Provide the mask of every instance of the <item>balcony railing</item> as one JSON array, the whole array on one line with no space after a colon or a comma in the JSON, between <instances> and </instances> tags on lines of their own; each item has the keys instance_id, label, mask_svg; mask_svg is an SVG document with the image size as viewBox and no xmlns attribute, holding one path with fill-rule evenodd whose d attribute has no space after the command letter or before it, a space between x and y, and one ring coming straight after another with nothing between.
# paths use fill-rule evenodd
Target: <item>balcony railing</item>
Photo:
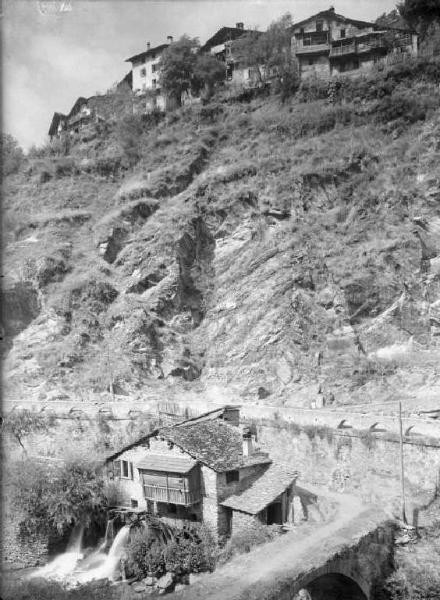
<instances>
[{"instance_id":1,"label":"balcony railing","mask_svg":"<svg viewBox=\"0 0 440 600\"><path fill-rule=\"evenodd\" d=\"M357 45L357 53L364 53L369 52L373 49L382 48L386 48L387 44L383 38L378 38L374 39L370 39L365 41L359 41Z\"/></svg>"},{"instance_id":2,"label":"balcony railing","mask_svg":"<svg viewBox=\"0 0 440 600\"><path fill-rule=\"evenodd\" d=\"M302 34L297 34L296 39L296 54L303 54L315 52L329 49L330 37L329 32L309 32Z\"/></svg>"},{"instance_id":3,"label":"balcony railing","mask_svg":"<svg viewBox=\"0 0 440 600\"><path fill-rule=\"evenodd\" d=\"M153 501L169 503L183 505L187 506L199 502L201 499L201 495L200 490L184 490L176 488L171 488L164 486L143 485L145 498Z\"/></svg>"},{"instance_id":4,"label":"balcony railing","mask_svg":"<svg viewBox=\"0 0 440 600\"><path fill-rule=\"evenodd\" d=\"M356 53L356 47L355 43L350 43L352 44L348 44L337 46L332 46L330 50L330 57L334 57L343 56Z\"/></svg>"}]
</instances>

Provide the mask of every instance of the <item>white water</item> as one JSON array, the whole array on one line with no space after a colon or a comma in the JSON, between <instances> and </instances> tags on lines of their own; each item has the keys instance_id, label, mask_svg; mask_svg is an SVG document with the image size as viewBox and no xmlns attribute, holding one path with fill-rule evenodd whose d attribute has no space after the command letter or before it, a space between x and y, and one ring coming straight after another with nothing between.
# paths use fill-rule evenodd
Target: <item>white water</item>
<instances>
[{"instance_id":1,"label":"white water","mask_svg":"<svg viewBox=\"0 0 440 600\"><path fill-rule=\"evenodd\" d=\"M119 566L129 534L129 526L124 526L115 537L107 555L103 550L107 542L107 530L106 539L97 550L93 551L86 557L81 553L81 544L83 531L81 527L80 533L73 531L65 552L43 567L36 570L30 577L39 577L61 581L69 585L88 582L93 580L106 578L111 580L120 577Z\"/></svg>"}]
</instances>

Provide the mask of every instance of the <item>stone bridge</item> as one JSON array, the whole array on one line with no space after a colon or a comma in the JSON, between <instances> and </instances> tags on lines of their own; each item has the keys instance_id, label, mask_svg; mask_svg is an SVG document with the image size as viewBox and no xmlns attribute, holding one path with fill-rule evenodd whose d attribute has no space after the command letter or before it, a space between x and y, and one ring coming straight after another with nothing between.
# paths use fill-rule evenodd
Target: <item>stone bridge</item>
<instances>
[{"instance_id":1,"label":"stone bridge","mask_svg":"<svg viewBox=\"0 0 440 600\"><path fill-rule=\"evenodd\" d=\"M392 570L395 526L376 508L362 509L355 515L355 502L343 500L340 505L339 516L329 524L307 524L282 536L273 542L259 547L247 554L236 557L212 574L198 576L196 582L183 591L175 592L170 598L185 600L283 600L295 600L299 598L310 598L314 600L374 600L384 580Z\"/></svg>"}]
</instances>

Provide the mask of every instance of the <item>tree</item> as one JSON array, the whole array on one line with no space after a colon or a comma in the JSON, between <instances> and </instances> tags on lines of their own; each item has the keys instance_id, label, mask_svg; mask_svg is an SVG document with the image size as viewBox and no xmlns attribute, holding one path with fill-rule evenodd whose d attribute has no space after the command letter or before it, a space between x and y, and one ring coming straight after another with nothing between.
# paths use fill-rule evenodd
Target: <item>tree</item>
<instances>
[{"instance_id":1,"label":"tree","mask_svg":"<svg viewBox=\"0 0 440 600\"><path fill-rule=\"evenodd\" d=\"M160 75L159 82L161 87L167 96L174 99L180 107L181 101L181 97L184 92L188 93L191 89L194 78L194 68L197 58L196 54L199 44L197 38L191 38L185 35L176 42L169 45L165 50L162 55L160 63Z\"/></svg>"},{"instance_id":2,"label":"tree","mask_svg":"<svg viewBox=\"0 0 440 600\"><path fill-rule=\"evenodd\" d=\"M435 21L440 21L440 0L404 0L398 5L398 9L403 18L408 22L408 24L417 29L424 35L431 24Z\"/></svg>"},{"instance_id":3,"label":"tree","mask_svg":"<svg viewBox=\"0 0 440 600\"><path fill-rule=\"evenodd\" d=\"M37 533L48 534L56 529L60 534L69 529L74 523L81 523L86 525L90 522L95 511L106 503L104 492L104 482L96 464L85 459L73 458L61 463L51 463L45 464L36 460L27 460L17 465L13 472L13 484L17 507L21 512L20 531L24 537L31 536Z\"/></svg>"},{"instance_id":4,"label":"tree","mask_svg":"<svg viewBox=\"0 0 440 600\"><path fill-rule=\"evenodd\" d=\"M13 410L4 417L2 424L2 431L6 434L11 435L18 443L26 454L27 452L23 442L26 438L32 434L46 432L54 423L53 417L50 416L25 409L26 410Z\"/></svg>"},{"instance_id":5,"label":"tree","mask_svg":"<svg viewBox=\"0 0 440 600\"><path fill-rule=\"evenodd\" d=\"M19 170L24 158L24 154L16 139L12 135L1 133L1 153L2 169L3 175L7 175L15 173Z\"/></svg>"},{"instance_id":6,"label":"tree","mask_svg":"<svg viewBox=\"0 0 440 600\"><path fill-rule=\"evenodd\" d=\"M192 82L192 92L199 93L204 86L204 100L208 100L212 97L214 90L216 84L222 82L225 77L225 65L213 56L208 54L199 54L196 59L194 67L194 74Z\"/></svg>"},{"instance_id":7,"label":"tree","mask_svg":"<svg viewBox=\"0 0 440 600\"><path fill-rule=\"evenodd\" d=\"M286 82L289 88L295 87L294 82L299 83L296 64L291 51L291 38L292 16L287 13L278 20L273 22L264 33L258 34L252 32L240 38L233 43L233 51L239 62L253 68L260 83L264 83L275 76L280 83Z\"/></svg>"}]
</instances>

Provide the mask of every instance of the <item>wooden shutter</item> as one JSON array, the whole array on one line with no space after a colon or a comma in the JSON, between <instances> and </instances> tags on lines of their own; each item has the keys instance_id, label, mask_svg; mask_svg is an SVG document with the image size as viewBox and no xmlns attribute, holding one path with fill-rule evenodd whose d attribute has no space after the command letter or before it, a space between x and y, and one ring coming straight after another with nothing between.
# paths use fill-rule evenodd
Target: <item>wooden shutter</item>
<instances>
[{"instance_id":1,"label":"wooden shutter","mask_svg":"<svg viewBox=\"0 0 440 600\"><path fill-rule=\"evenodd\" d=\"M113 473L115 478L120 478L121 476L121 460L116 460L114 461L113 462Z\"/></svg>"},{"instance_id":2,"label":"wooden shutter","mask_svg":"<svg viewBox=\"0 0 440 600\"><path fill-rule=\"evenodd\" d=\"M134 477L134 473L133 464L131 461L129 464L130 476L130 477L133 481Z\"/></svg>"}]
</instances>

